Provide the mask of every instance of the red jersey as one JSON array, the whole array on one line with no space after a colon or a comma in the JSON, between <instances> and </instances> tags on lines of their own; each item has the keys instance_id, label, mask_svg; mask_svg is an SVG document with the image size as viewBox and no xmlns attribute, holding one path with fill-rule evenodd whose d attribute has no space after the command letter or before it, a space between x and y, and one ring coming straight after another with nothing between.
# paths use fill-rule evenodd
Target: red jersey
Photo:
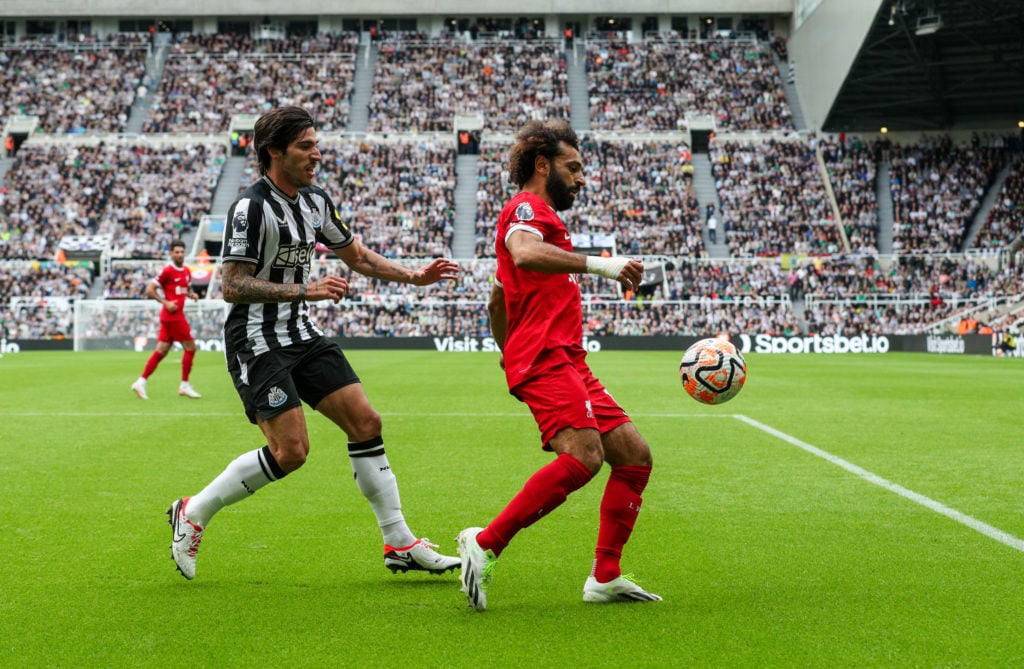
<instances>
[{"instance_id":1,"label":"red jersey","mask_svg":"<svg viewBox=\"0 0 1024 669\"><path fill-rule=\"evenodd\" d=\"M187 297L190 292L191 280L191 272L186 264L180 268L170 262L161 272L159 276L154 280L162 290L166 299L176 303L178 307L175 312L169 312L166 307L161 308L160 321L185 321L184 305Z\"/></svg>"},{"instance_id":2,"label":"red jersey","mask_svg":"<svg viewBox=\"0 0 1024 669\"><path fill-rule=\"evenodd\" d=\"M570 360L579 365L586 358L582 343L582 311L579 285L575 274L547 274L525 270L516 267L504 242L512 232L522 230L539 236L546 242L568 251L573 250L569 233L555 211L540 197L531 193L521 192L506 204L498 218L496 243L497 265L496 278L504 290L508 324L503 352L507 380L510 390L554 364Z\"/></svg>"}]
</instances>

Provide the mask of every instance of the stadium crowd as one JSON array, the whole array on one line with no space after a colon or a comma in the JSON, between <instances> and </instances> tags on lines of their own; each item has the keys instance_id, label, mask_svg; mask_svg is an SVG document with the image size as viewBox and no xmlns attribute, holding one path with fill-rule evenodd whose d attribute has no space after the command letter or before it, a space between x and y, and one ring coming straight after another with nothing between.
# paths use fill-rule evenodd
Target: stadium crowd
<instances>
[{"instance_id":1,"label":"stadium crowd","mask_svg":"<svg viewBox=\"0 0 1024 669\"><path fill-rule=\"evenodd\" d=\"M480 115L484 121L484 129L492 131L512 131L529 119L553 116L568 116L570 111L566 67L560 41L551 40L508 40L467 43L446 37L432 39L418 37L401 40L389 40L381 44L369 108L368 130L375 132L453 132L456 114Z\"/></svg>"},{"instance_id":2,"label":"stadium crowd","mask_svg":"<svg viewBox=\"0 0 1024 669\"><path fill-rule=\"evenodd\" d=\"M412 142L347 142L321 148L325 155L320 171L321 182L334 199L341 217L352 220L353 228L367 246L388 257L435 257L451 255L451 241L454 230L455 146L453 142L426 138Z\"/></svg>"},{"instance_id":3,"label":"stadium crowd","mask_svg":"<svg viewBox=\"0 0 1024 669\"><path fill-rule=\"evenodd\" d=\"M835 138L823 137L817 142L833 189L850 252L863 255L874 255L878 253L877 245L879 228L879 219L876 190L877 170L872 146L859 140L848 140L843 136Z\"/></svg>"},{"instance_id":4,"label":"stadium crowd","mask_svg":"<svg viewBox=\"0 0 1024 669\"><path fill-rule=\"evenodd\" d=\"M659 131L684 130L687 115L714 117L719 128L726 130L795 130L781 78L772 58L772 48L769 43L725 40L681 41L672 35L636 43L623 41L588 41L586 55L592 127L596 130Z\"/></svg>"},{"instance_id":5,"label":"stadium crowd","mask_svg":"<svg viewBox=\"0 0 1024 669\"><path fill-rule=\"evenodd\" d=\"M515 193L516 189L507 176L507 143L499 143L486 138L481 142L477 173L477 182L475 232L475 257L494 257L495 228L501 208Z\"/></svg>"},{"instance_id":6,"label":"stadium crowd","mask_svg":"<svg viewBox=\"0 0 1024 669\"><path fill-rule=\"evenodd\" d=\"M20 261L5 263L0 278L0 296L7 298L16 296L20 297L39 298L54 297L81 298L86 297L93 280L91 268L87 267L88 263L60 263L49 261Z\"/></svg>"},{"instance_id":7,"label":"stadium crowd","mask_svg":"<svg viewBox=\"0 0 1024 669\"><path fill-rule=\"evenodd\" d=\"M0 263L0 337L30 339L63 338L71 335L73 327L73 300L86 297L93 280L91 269L80 264L67 264L48 261L8 261Z\"/></svg>"},{"instance_id":8,"label":"stadium crowd","mask_svg":"<svg viewBox=\"0 0 1024 669\"><path fill-rule=\"evenodd\" d=\"M1007 242L1018 238L1024 231L1024 155L1017 154L1013 159L996 201L986 217L986 224L980 231L974 243L975 247L987 250L996 251L1006 246Z\"/></svg>"},{"instance_id":9,"label":"stadium crowd","mask_svg":"<svg viewBox=\"0 0 1024 669\"><path fill-rule=\"evenodd\" d=\"M1000 147L988 145L956 145L949 136L934 139L923 137L913 145L892 144L885 148L883 159L887 158L891 164L890 180L895 219L893 253L940 253L960 251L972 219L1003 161L1004 155Z\"/></svg>"},{"instance_id":10,"label":"stadium crowd","mask_svg":"<svg viewBox=\"0 0 1024 669\"><path fill-rule=\"evenodd\" d=\"M171 240L180 237L207 213L226 153L224 143L177 145L141 140L136 145L119 142L106 143L98 139L94 143L22 146L3 183L4 196L0 206L0 259L54 259L61 239L69 235L112 235L114 243L109 253L112 258L164 256Z\"/></svg>"},{"instance_id":11,"label":"stadium crowd","mask_svg":"<svg viewBox=\"0 0 1024 669\"><path fill-rule=\"evenodd\" d=\"M227 131L233 115L258 113L275 106L298 105L316 109L321 131L343 131L349 122L351 92L355 68L354 59L359 40L356 32L303 38L297 37L281 40L256 40L251 37L231 34L199 35L181 35L172 44L158 89L154 93L143 129L144 133L222 133Z\"/></svg>"},{"instance_id":12,"label":"stadium crowd","mask_svg":"<svg viewBox=\"0 0 1024 669\"><path fill-rule=\"evenodd\" d=\"M615 284L589 276L582 279L588 334L671 334L743 329L770 332L919 332L956 317L958 310L994 295L1020 293L1020 270L962 254L971 220L1000 168L1010 171L973 248L1001 251L1024 228L1021 147L1015 139L984 135L959 145L948 137L925 137L907 144L789 133L793 123L773 56L786 59L778 41L680 40L662 35L630 43L604 36L585 41L593 132L582 136L588 186L565 218L574 234L615 237L616 253L645 256L665 267L665 286L624 295ZM159 83L148 81L149 40L136 35L55 45L39 40L0 47L0 113L39 115L42 138L21 145L0 186L0 307L6 332L28 337L70 337L73 302L90 293L96 269L48 264L67 235L111 234L114 265L91 295L111 299L139 299L152 267L116 263L116 258L164 259L170 240L188 235L209 208L229 147L226 136L231 117L289 103L314 107L323 134L346 129L359 37L356 33L270 40L226 35L176 35ZM528 118L569 114L567 66L561 40L429 38L419 33L393 33L376 40L379 51L369 111L369 129L387 136L324 136L321 181L367 245L392 258L450 257L455 226L456 138L422 133L453 130L454 113L480 113L485 121L477 175L476 253L463 280L425 290L375 283L353 275L352 293L343 303L314 305L328 333L349 336L485 336L497 210L514 190L503 174L508 134ZM743 139L713 138L710 155L730 263L708 262L685 124L686 115L713 116L720 131L746 131ZM880 228L877 175L880 162L890 163L896 256L889 263L877 259ZM91 134L122 132L133 102L149 99L144 135L135 138ZM96 321L97 333L128 332L149 317L112 312ZM219 133L215 140L199 142L163 133ZM212 338L220 329L216 310L201 327ZM45 133L85 135L72 141L47 141ZM243 188L256 177L251 151ZM807 313L795 313L792 304L807 300ZM215 282L208 297L220 296Z\"/></svg>"},{"instance_id":13,"label":"stadium crowd","mask_svg":"<svg viewBox=\"0 0 1024 669\"><path fill-rule=\"evenodd\" d=\"M0 46L0 119L17 115L38 116L37 131L58 134L115 133L124 131L138 88L146 83L146 60L149 54L147 39L137 34L120 34L104 40L86 36L72 43L36 38Z\"/></svg>"},{"instance_id":14,"label":"stadium crowd","mask_svg":"<svg viewBox=\"0 0 1024 669\"><path fill-rule=\"evenodd\" d=\"M144 299L144 290L146 285L153 277L157 276L161 267L154 264L148 267L144 265L114 266L103 275L103 282L102 299Z\"/></svg>"},{"instance_id":15,"label":"stadium crowd","mask_svg":"<svg viewBox=\"0 0 1024 669\"><path fill-rule=\"evenodd\" d=\"M386 257L433 257L450 255L454 228L455 144L451 139L432 135L394 140L344 138L319 144L323 159L319 167L318 181L331 197L341 216L352 221L354 230L364 243ZM249 151L243 177L239 185L239 194L259 177L256 154Z\"/></svg>"},{"instance_id":16,"label":"stadium crowd","mask_svg":"<svg viewBox=\"0 0 1024 669\"><path fill-rule=\"evenodd\" d=\"M722 214L722 227L731 256L773 256L786 253L825 255L844 252L840 231L831 208L815 153L816 138L809 142L768 140L756 143L728 141L713 142L710 152Z\"/></svg>"},{"instance_id":17,"label":"stadium crowd","mask_svg":"<svg viewBox=\"0 0 1024 669\"><path fill-rule=\"evenodd\" d=\"M951 255L935 257L908 255L895 260L885 271L874 258L832 258L815 260L803 279L809 307L806 313L807 330L824 334L918 334L945 320L947 330L954 325L953 319L965 309L976 308L999 296L1018 294L1024 274L1022 266L1002 266L968 256Z\"/></svg>"}]
</instances>

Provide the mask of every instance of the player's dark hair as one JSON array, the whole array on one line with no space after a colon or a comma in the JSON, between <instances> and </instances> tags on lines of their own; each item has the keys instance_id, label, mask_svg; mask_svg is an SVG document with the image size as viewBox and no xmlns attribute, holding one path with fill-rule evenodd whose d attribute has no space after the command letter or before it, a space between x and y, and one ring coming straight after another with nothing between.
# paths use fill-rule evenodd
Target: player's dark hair
<instances>
[{"instance_id":1,"label":"player's dark hair","mask_svg":"<svg viewBox=\"0 0 1024 669\"><path fill-rule=\"evenodd\" d=\"M269 150L273 148L283 153L291 143L307 128L315 126L313 120L309 112L298 106L286 106L274 109L264 114L255 122L254 129L253 142L257 155L260 175L266 175L269 169L271 161Z\"/></svg>"},{"instance_id":2,"label":"player's dark hair","mask_svg":"<svg viewBox=\"0 0 1024 669\"><path fill-rule=\"evenodd\" d=\"M562 152L561 141L579 151L579 141L575 132L567 121L561 120L540 121L534 120L526 123L516 135L516 144L512 147L508 163L508 168L511 181L520 188L531 179L535 171L536 157L543 156L552 160Z\"/></svg>"},{"instance_id":3,"label":"player's dark hair","mask_svg":"<svg viewBox=\"0 0 1024 669\"><path fill-rule=\"evenodd\" d=\"M185 242L181 240L173 240L170 245L170 250L174 251L173 250L178 247L186 248Z\"/></svg>"}]
</instances>

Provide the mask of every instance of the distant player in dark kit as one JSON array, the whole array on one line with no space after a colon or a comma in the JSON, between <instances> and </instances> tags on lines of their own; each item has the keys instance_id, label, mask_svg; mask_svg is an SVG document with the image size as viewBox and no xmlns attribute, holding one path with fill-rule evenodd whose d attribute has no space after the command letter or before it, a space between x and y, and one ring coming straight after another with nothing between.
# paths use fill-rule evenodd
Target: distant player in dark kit
<instances>
[{"instance_id":1,"label":"distant player in dark kit","mask_svg":"<svg viewBox=\"0 0 1024 669\"><path fill-rule=\"evenodd\" d=\"M436 545L412 533L403 515L396 479L385 453L381 417L370 403L358 377L338 345L325 337L309 316L308 301L338 300L348 292L348 280L332 274L313 279L311 263L317 242L326 245L354 271L377 279L424 286L460 276L460 265L439 257L418 270L403 267L364 247L338 213L329 195L313 183L322 158L312 117L301 107L283 107L266 112L256 121L253 141L262 178L246 189L228 211L224 240L222 279L224 299L232 305L224 326L226 364L249 420L260 427L267 444L239 456L198 494L173 501L168 513L172 529L171 553L180 572L188 579L195 577L196 555L209 521L224 507L240 501L303 466L310 447L303 402L328 418L347 434L347 448L356 485L371 506L383 538L383 565L393 572L422 571L438 574L460 567L460 559L434 552ZM351 570L351 560L339 555L336 569Z\"/></svg>"},{"instance_id":2,"label":"distant player in dark kit","mask_svg":"<svg viewBox=\"0 0 1024 669\"><path fill-rule=\"evenodd\" d=\"M519 132L508 163L511 180L522 190L504 206L497 223L497 270L489 306L492 334L503 351L503 364L510 393L529 406L540 430L543 448L558 456L531 476L521 490L488 526L463 529L457 540L462 562L462 588L470 606L481 612L487 607L487 590L499 555L517 534L565 502L569 494L589 483L606 461L612 467L600 506L600 520L593 568L583 587L583 601L596 603L658 601L662 598L645 590L619 569L622 551L633 530L652 467L651 451L629 418L588 367L582 341L582 310L578 274L590 273L618 281L628 290L636 290L642 279L642 262L622 257L595 257L574 253L567 228L556 213L570 208L584 184L583 163L576 134L567 123L530 121Z\"/></svg>"},{"instance_id":3,"label":"distant player in dark kit","mask_svg":"<svg viewBox=\"0 0 1024 669\"><path fill-rule=\"evenodd\" d=\"M160 326L156 348L147 361L140 377L130 387L140 399L148 400L147 381L167 354L174 342L180 342L184 350L181 366L181 380L178 391L180 396L196 399L201 398L200 394L192 388L189 379L195 355L196 346L184 309L187 298L198 299L198 295L191 289L191 271L185 264L185 244L181 241L173 241L170 248L170 263L164 267L159 276L147 283L145 290L146 296L161 303Z\"/></svg>"}]
</instances>

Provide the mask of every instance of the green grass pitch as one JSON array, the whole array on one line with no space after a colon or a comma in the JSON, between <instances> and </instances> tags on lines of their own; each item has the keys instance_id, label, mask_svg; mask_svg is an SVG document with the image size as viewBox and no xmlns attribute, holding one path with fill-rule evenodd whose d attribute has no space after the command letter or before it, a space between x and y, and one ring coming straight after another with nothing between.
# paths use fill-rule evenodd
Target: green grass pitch
<instances>
[{"instance_id":1,"label":"green grass pitch","mask_svg":"<svg viewBox=\"0 0 1024 669\"><path fill-rule=\"evenodd\" d=\"M171 353L149 382L150 402L139 401L129 389L148 353L17 353L0 358L0 511L5 522L0 577L0 666L7 667L790 667L1024 667L1024 503L1020 360L907 354L827 356L750 355L747 386L733 402L717 407L702 406L683 395L676 372L680 352L596 352L590 363L653 446L655 468L623 566L665 602L606 606L583 604L580 590L590 569L605 471L546 519L519 534L497 565L485 614L468 609L455 576L393 575L382 567L380 534L352 479L341 432L308 410L312 449L306 467L218 515L207 530L194 582L179 577L169 557L165 510L172 499L196 492L238 454L263 445L259 430L246 422L219 353L199 353L192 379L203 400L177 397L180 353ZM495 354L351 351L350 357L384 423L385 441L411 527L454 555L457 531L488 522L549 456L540 452L536 429L526 409L507 394Z\"/></svg>"}]
</instances>

